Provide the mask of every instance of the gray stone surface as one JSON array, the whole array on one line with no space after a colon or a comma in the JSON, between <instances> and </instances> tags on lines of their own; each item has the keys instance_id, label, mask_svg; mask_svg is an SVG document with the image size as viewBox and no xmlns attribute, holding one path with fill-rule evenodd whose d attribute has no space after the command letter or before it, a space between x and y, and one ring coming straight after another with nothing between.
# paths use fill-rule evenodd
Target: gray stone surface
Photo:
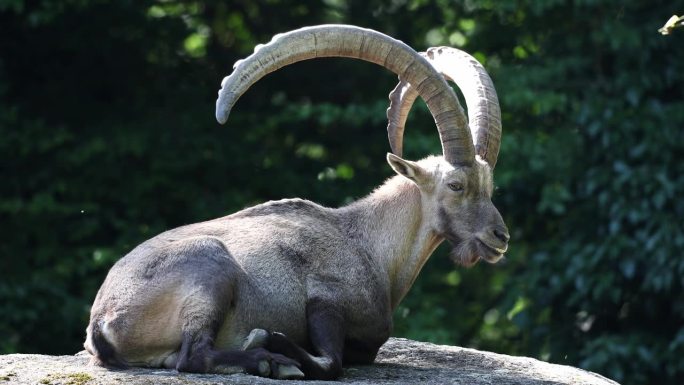
<instances>
[{"instance_id":1,"label":"gray stone surface","mask_svg":"<svg viewBox=\"0 0 684 385\"><path fill-rule=\"evenodd\" d=\"M617 383L599 375L572 367L552 364L529 358L509 356L463 348L430 344L392 337L382 348L375 364L370 366L358 366L346 368L343 377L337 382L355 384L430 384L505 385L513 384L530 385L572 384L613 385ZM73 356L53 356L18 354L0 356L0 384L24 384L103 385L184 384L208 385L213 384L274 384L283 382L241 374L227 375L206 375L179 373L173 370L143 369L139 368L120 371L114 371L87 365L88 359L87 353ZM286 381L288 385L310 385L327 383L322 381Z\"/></svg>"}]
</instances>

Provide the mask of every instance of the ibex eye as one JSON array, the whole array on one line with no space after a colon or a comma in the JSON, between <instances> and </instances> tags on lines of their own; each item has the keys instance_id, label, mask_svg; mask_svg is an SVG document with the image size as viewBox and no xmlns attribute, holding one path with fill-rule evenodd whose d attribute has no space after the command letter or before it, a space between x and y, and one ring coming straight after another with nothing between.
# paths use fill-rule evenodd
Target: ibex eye
<instances>
[{"instance_id":1,"label":"ibex eye","mask_svg":"<svg viewBox=\"0 0 684 385\"><path fill-rule=\"evenodd\" d=\"M449 183L448 186L452 191L459 192L463 191L464 188L462 184L461 183L453 182L454 183Z\"/></svg>"}]
</instances>

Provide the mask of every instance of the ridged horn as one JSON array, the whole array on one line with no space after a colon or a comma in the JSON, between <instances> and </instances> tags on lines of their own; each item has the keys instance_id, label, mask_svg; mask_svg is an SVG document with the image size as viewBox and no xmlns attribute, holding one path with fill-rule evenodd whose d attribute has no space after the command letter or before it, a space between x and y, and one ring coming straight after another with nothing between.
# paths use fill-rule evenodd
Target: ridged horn
<instances>
[{"instance_id":1,"label":"ridged horn","mask_svg":"<svg viewBox=\"0 0 684 385\"><path fill-rule=\"evenodd\" d=\"M415 86L415 90L425 101L434 119L438 129L445 159L454 165L463 166L471 165L474 160L475 153L470 132L467 128L466 118L455 94L443 78L427 60L404 43L376 31L347 25L323 25L303 28L274 36L271 42L256 47L253 54L235 64L233 73L224 79L216 103L216 118L221 125L226 122L232 107L240 96L253 84L265 75L282 67L300 61L320 57L346 57L355 58L381 65L395 73L402 79Z\"/></svg>"},{"instance_id":2,"label":"ridged horn","mask_svg":"<svg viewBox=\"0 0 684 385\"><path fill-rule=\"evenodd\" d=\"M436 69L443 74L445 78L454 82L462 92L465 98L468 109L470 131L474 140L476 154L488 163L492 169L496 166L501 137L501 118L498 98L492 81L484 68L477 60L467 53L457 49L448 47L433 47L423 54ZM404 128L408 114L418 94L410 82L405 79L401 79L390 95L390 106L387 111L388 123L387 129L390 145L394 154L401 156L403 145L403 136Z\"/></svg>"}]
</instances>

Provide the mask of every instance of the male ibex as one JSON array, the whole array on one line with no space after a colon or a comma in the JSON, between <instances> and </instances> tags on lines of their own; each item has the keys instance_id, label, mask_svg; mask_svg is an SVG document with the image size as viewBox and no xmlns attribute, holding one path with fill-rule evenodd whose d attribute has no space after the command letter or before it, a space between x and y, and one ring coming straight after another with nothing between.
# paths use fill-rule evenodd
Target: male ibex
<instances>
[{"instance_id":1,"label":"male ibex","mask_svg":"<svg viewBox=\"0 0 684 385\"><path fill-rule=\"evenodd\" d=\"M230 373L238 371L278 378L337 378L343 364L372 363L381 345L390 337L393 311L405 295L431 253L446 238L453 246L453 259L466 266L479 261L497 262L506 250L509 236L500 214L492 203L492 170L496 162L501 132L498 102L490 79L482 67L470 56L447 48L432 49L422 56L403 43L374 31L350 26L328 25L300 29L276 36L270 43L257 48L254 54L236 64L234 72L224 79L217 103L217 120L224 123L233 104L256 80L283 66L309 58L337 56L357 58L384 66L399 75L402 82L391 95L392 105L388 111L390 143L396 155L388 153L387 160L397 174L368 196L341 209L326 208L306 200L292 199L265 203L222 218L169 230L141 244L112 267L93 304L85 345L96 364L115 366L130 365L175 368L181 371ZM421 96L434 116L443 148L443 157L430 157L414 163L400 157L404 121L417 94ZM470 126L476 139L475 146L459 101L440 73L460 84L470 109Z\"/></svg>"}]
</instances>

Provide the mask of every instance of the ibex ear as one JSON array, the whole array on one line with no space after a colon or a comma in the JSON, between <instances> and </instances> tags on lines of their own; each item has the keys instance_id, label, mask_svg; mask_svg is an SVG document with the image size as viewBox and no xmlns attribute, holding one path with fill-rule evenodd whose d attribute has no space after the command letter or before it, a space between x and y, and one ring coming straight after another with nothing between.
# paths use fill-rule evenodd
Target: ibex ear
<instances>
[{"instance_id":1,"label":"ibex ear","mask_svg":"<svg viewBox=\"0 0 684 385\"><path fill-rule=\"evenodd\" d=\"M389 164L396 173L401 175L413 181L420 186L424 184L429 178L428 173L420 166L414 162L402 159L402 158L391 153L387 153L387 160Z\"/></svg>"}]
</instances>

